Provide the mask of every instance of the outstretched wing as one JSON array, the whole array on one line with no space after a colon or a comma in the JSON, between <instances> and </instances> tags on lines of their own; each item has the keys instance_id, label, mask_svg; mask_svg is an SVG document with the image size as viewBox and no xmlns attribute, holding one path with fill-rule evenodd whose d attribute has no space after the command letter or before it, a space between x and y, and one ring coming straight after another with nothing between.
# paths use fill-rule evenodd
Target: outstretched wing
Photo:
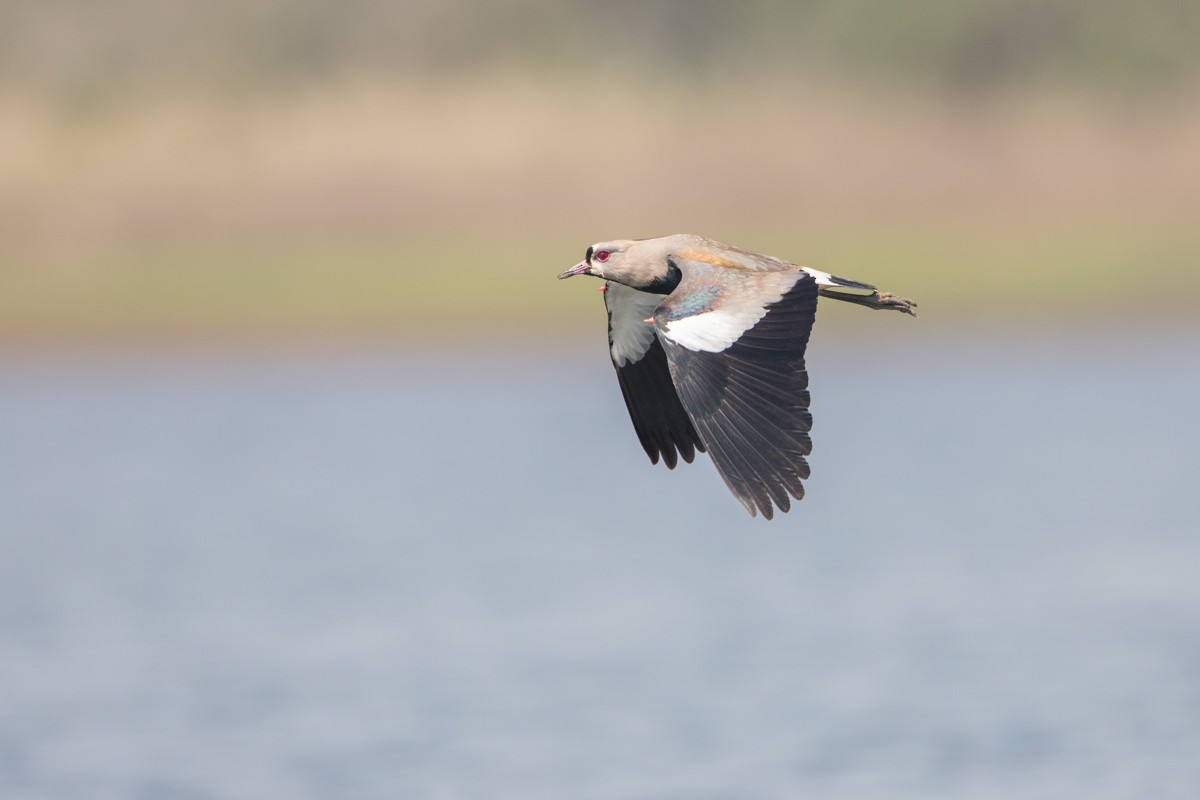
<instances>
[{"instance_id":1,"label":"outstretched wing","mask_svg":"<svg viewBox=\"0 0 1200 800\"><path fill-rule=\"evenodd\" d=\"M679 455L688 463L693 461L696 451L705 449L682 404L672 381L665 353L652 324L646 323L665 296L642 292L615 282L606 282L604 295L609 321L610 352L624 399L640 443L653 463L658 463L660 457L669 468L675 468Z\"/></svg>"},{"instance_id":2,"label":"outstretched wing","mask_svg":"<svg viewBox=\"0 0 1200 800\"><path fill-rule=\"evenodd\" d=\"M724 481L753 517L760 510L767 519L773 518L773 505L788 512L792 497L801 500L810 470L805 457L811 452L808 380L804 357L816 310L818 293L816 280L805 272L717 270L707 265L679 261L684 277L677 289L660 305L654 317L678 395Z\"/></svg>"}]
</instances>

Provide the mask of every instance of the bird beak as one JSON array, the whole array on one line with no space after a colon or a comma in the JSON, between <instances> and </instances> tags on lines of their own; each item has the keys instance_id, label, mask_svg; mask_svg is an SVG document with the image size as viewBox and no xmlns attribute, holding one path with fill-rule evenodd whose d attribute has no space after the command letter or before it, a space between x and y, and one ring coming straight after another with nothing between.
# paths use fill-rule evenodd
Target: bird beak
<instances>
[{"instance_id":1,"label":"bird beak","mask_svg":"<svg viewBox=\"0 0 1200 800\"><path fill-rule=\"evenodd\" d=\"M592 274L590 264L585 261L581 261L581 262L559 274L557 278L562 279L582 274Z\"/></svg>"}]
</instances>

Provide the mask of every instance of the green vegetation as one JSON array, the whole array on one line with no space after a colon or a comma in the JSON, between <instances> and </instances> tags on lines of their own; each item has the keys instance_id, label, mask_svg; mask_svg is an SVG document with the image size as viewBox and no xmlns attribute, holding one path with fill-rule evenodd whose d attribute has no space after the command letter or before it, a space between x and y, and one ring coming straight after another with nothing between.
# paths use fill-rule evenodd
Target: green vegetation
<instances>
[{"instance_id":1,"label":"green vegetation","mask_svg":"<svg viewBox=\"0 0 1200 800\"><path fill-rule=\"evenodd\" d=\"M558 282L553 276L578 258L579 243L529 252L518 243L490 236L485 242L450 238L420 242L328 243L291 249L284 245L180 251L168 249L112 256L85 269L25 262L20 270L6 270L0 300L0 338L109 335L163 336L379 332L420 328L431 340L451 339L481 329L521 334L592 330L601 311L594 281ZM1200 286L1200 240L1186 231L1096 229L1034 232L946 231L933 228L839 231L798 238L792 232L740 233L737 242L871 282L917 299L927 323L1063 321L1113 313L1121 320L1193 319Z\"/></svg>"},{"instance_id":2,"label":"green vegetation","mask_svg":"<svg viewBox=\"0 0 1200 800\"><path fill-rule=\"evenodd\" d=\"M430 78L492 74L506 70L572 79L618 74L637 81L666 74L688 83L762 76L836 76L973 91L1039 86L1050 80L1102 92L1171 92L1196 89L1200 67L1200 6L1192 0L980 0L887 2L879 0L607 0L600 2L549 0L406 0L394 4L363 0L221 0L165 6L152 0L98 3L87 0L61 0L55 3L0 3L0 70L80 99L138 88L176 88L208 83L234 92L303 84L332 75L417 73Z\"/></svg>"}]
</instances>

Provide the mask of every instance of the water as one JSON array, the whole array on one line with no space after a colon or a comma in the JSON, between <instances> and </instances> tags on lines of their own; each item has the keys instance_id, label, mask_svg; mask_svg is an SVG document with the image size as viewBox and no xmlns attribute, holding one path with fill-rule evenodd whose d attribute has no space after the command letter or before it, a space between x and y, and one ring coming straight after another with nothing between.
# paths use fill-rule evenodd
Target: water
<instances>
[{"instance_id":1,"label":"water","mask_svg":"<svg viewBox=\"0 0 1200 800\"><path fill-rule=\"evenodd\" d=\"M818 333L810 360L817 423L808 498L772 524L748 518L706 462L672 471L649 466L631 433L600 341L515 357L518 348L438 356L385 347L285 353L0 358L0 796L7 798L1189 798L1200 796L1200 543L1194 508L1200 468L1200 362L1193 331L1114 336L884 335L881 322L853 341Z\"/></svg>"}]
</instances>

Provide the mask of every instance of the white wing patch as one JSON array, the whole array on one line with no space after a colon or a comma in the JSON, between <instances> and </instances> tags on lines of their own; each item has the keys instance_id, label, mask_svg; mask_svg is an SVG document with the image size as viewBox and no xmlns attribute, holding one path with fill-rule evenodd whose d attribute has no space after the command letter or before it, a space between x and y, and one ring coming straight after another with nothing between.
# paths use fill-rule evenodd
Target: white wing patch
<instances>
[{"instance_id":1,"label":"white wing patch","mask_svg":"<svg viewBox=\"0 0 1200 800\"><path fill-rule=\"evenodd\" d=\"M659 330L660 334L676 344L689 350L718 353L724 351L765 316L770 305L779 301L802 275L795 272L765 272L751 273L730 271L726 276L704 270L692 271L692 263L680 261L680 265L685 271L685 281L669 298L665 308L685 308L692 297L703 294L701 276L714 277L722 287L719 297L707 310L665 321ZM698 281L689 285L688 278L693 276Z\"/></svg>"},{"instance_id":2,"label":"white wing patch","mask_svg":"<svg viewBox=\"0 0 1200 800\"><path fill-rule=\"evenodd\" d=\"M655 334L654 326L646 322L663 299L663 295L645 293L616 282L608 281L605 290L605 300L610 316L611 358L618 367L624 367L627 363L639 361L652 344Z\"/></svg>"},{"instance_id":3,"label":"white wing patch","mask_svg":"<svg viewBox=\"0 0 1200 800\"><path fill-rule=\"evenodd\" d=\"M693 351L722 352L735 342L747 330L753 327L766 313L766 308L759 306L737 308L721 308L668 322L662 329L662 335L679 345Z\"/></svg>"}]
</instances>

